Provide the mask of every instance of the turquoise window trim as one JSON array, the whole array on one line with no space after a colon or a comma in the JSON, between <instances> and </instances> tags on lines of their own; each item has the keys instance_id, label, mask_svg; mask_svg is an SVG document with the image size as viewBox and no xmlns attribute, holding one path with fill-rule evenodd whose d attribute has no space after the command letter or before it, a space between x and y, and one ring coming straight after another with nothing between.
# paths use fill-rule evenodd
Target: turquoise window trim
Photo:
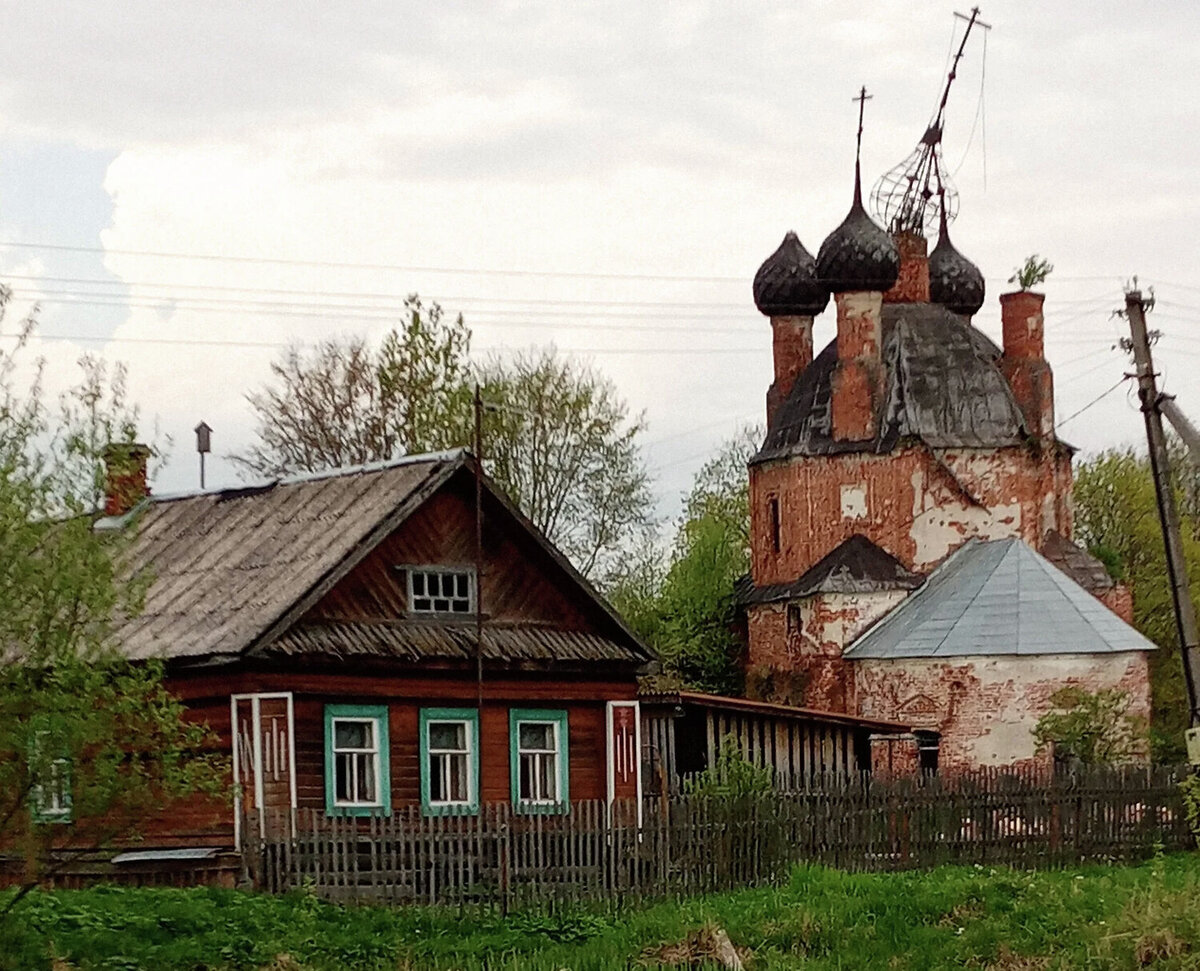
<instances>
[{"instance_id":1,"label":"turquoise window trim","mask_svg":"<svg viewBox=\"0 0 1200 971\"><path fill-rule=\"evenodd\" d=\"M569 780L568 725L568 712L562 709L510 709L509 716L510 746L510 793L513 806L518 813L534 815L543 814L568 814L570 805ZM520 800L519 725L524 722L556 724L557 763L559 799L555 802L539 803Z\"/></svg>"},{"instance_id":2,"label":"turquoise window trim","mask_svg":"<svg viewBox=\"0 0 1200 971\"><path fill-rule=\"evenodd\" d=\"M359 705L330 704L325 706L324 713L325 798L327 816L356 816L389 815L391 811L390 768L390 741L388 721L388 709L386 705L369 706ZM378 786L379 802L367 805L338 805L335 798L334 720L343 718L350 719L371 719L376 722L378 741Z\"/></svg>"},{"instance_id":3,"label":"turquoise window trim","mask_svg":"<svg viewBox=\"0 0 1200 971\"><path fill-rule=\"evenodd\" d=\"M479 812L480 798L479 710L470 708L422 708L419 712L419 743L421 807L423 816L457 816L474 815ZM428 725L433 722L464 722L468 724L468 786L469 800L464 804L433 804L430 799L429 754L429 742Z\"/></svg>"}]
</instances>

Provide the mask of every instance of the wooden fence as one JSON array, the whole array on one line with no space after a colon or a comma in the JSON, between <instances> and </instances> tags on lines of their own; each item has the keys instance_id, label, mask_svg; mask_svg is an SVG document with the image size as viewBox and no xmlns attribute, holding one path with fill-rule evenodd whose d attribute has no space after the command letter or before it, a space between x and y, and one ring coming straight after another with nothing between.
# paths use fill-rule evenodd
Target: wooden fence
<instances>
[{"instance_id":1,"label":"wooden fence","mask_svg":"<svg viewBox=\"0 0 1200 971\"><path fill-rule=\"evenodd\" d=\"M330 818L317 809L246 818L244 861L257 887L275 892L306 886L332 899L453 905L479 904L506 909L563 902L616 901L686 895L782 881L796 863L819 863L857 871L921 868L950 863L1045 867L1091 860L1128 860L1192 845L1178 787L1185 770L1145 767L1121 770L1094 770L1050 778L1001 771L885 780L870 777L818 779L790 790L735 798L691 795L643 802L640 825L635 803L577 802L563 815L522 815L507 805L491 805L474 816L424 818L415 806L381 818Z\"/></svg>"}]
</instances>

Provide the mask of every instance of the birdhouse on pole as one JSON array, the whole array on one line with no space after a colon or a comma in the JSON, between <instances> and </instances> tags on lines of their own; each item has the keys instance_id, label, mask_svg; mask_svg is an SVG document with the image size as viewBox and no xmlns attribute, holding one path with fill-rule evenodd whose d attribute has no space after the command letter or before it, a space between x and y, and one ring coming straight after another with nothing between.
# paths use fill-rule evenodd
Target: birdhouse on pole
<instances>
[{"instance_id":1,"label":"birdhouse on pole","mask_svg":"<svg viewBox=\"0 0 1200 971\"><path fill-rule=\"evenodd\" d=\"M205 455L211 451L211 427L206 422L202 421L195 427L197 453L199 453L200 473L200 488L205 489Z\"/></svg>"}]
</instances>

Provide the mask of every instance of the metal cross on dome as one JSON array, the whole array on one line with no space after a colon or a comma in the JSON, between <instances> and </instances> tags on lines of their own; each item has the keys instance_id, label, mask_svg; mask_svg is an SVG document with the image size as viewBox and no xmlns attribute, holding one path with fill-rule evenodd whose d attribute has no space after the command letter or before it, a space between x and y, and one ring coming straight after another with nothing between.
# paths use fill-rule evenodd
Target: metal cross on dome
<instances>
[{"instance_id":1,"label":"metal cross on dome","mask_svg":"<svg viewBox=\"0 0 1200 971\"><path fill-rule=\"evenodd\" d=\"M953 15L968 22L950 69L937 110L924 135L914 150L900 163L880 178L872 190L871 201L875 215L892 234L907 233L925 236L938 226L943 208L948 222L953 220L958 210L958 193L943 170L942 155L942 141L945 111L949 93L968 38L975 24L989 31L991 26L978 19L980 8L974 7L969 16L957 12Z\"/></svg>"}]
</instances>

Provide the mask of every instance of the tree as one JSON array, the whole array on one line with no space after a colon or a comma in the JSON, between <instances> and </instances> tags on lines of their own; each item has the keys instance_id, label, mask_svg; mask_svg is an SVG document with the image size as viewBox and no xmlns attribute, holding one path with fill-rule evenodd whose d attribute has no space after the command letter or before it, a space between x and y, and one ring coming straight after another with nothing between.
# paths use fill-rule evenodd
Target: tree
<instances>
[{"instance_id":1,"label":"tree","mask_svg":"<svg viewBox=\"0 0 1200 971\"><path fill-rule=\"evenodd\" d=\"M1129 585L1134 599L1134 627L1161 647L1150 658L1153 711L1151 729L1152 754L1159 761L1176 761L1184 758L1183 734L1188 722L1188 706L1153 482L1147 458L1130 448L1106 450L1076 468L1074 492L1077 538L1104 562L1114 576ZM1183 516L1183 544L1194 598L1200 592L1200 525L1185 512ZM1172 469L1179 476L1181 467L1177 462Z\"/></svg>"},{"instance_id":2,"label":"tree","mask_svg":"<svg viewBox=\"0 0 1200 971\"><path fill-rule=\"evenodd\" d=\"M51 405L46 399L37 362L27 386L19 379L34 320L23 323L14 349L0 348L0 636L0 847L16 849L25 863L20 889L0 902L0 919L40 880L74 854L91 851L117 837L134 834L150 813L160 812L174 800L197 793L219 794L226 778L222 762L202 753L212 738L204 727L185 722L182 705L163 688L161 664L126 661L113 638L117 623L138 611L148 578L131 576L122 561L130 531L97 529L97 500L102 481L99 448L109 441L132 441L138 414L126 402L123 369L109 370L97 359L83 358L81 383ZM0 287L0 324L9 294Z\"/></svg>"},{"instance_id":3,"label":"tree","mask_svg":"<svg viewBox=\"0 0 1200 971\"><path fill-rule=\"evenodd\" d=\"M645 427L644 416L632 416L611 382L593 369L560 357L553 349L527 353L507 362L496 358L477 368L469 361L470 333L460 316L448 321L436 303L426 308L415 295L408 298L406 327L387 333L377 349L358 337L327 340L309 354L293 347L272 365L273 383L247 396L258 417L258 444L234 459L249 473L273 476L388 460L415 453L467 445L473 440L472 390L478 381L486 403L483 425L485 468L525 513L588 577L607 584L650 533L652 498L638 440Z\"/></svg>"},{"instance_id":4,"label":"tree","mask_svg":"<svg viewBox=\"0 0 1200 971\"><path fill-rule=\"evenodd\" d=\"M657 574L645 565L614 591L614 602L644 639L656 649L668 673L693 688L737 695L743 686L738 658L741 644L736 632L737 610L733 585L749 569L749 511L747 463L761 437L761 429L748 426L722 445L697 474L678 523L669 565Z\"/></svg>"},{"instance_id":5,"label":"tree","mask_svg":"<svg viewBox=\"0 0 1200 971\"><path fill-rule=\"evenodd\" d=\"M627 559L650 542L652 498L638 439L646 427L643 414L632 417L612 382L593 369L562 358L551 348L519 355L508 362L494 358L480 370L481 392L486 405L484 427L485 468L531 520L559 547L582 573L607 585L622 573Z\"/></svg>"},{"instance_id":6,"label":"tree","mask_svg":"<svg viewBox=\"0 0 1200 971\"><path fill-rule=\"evenodd\" d=\"M405 325L388 332L377 349L360 336L323 340L308 354L299 346L290 347L270 366L274 382L246 396L256 415L258 443L234 459L246 472L269 477L364 464L463 444L467 426L470 332L460 315L448 321L436 302L427 308L415 293L405 300Z\"/></svg>"},{"instance_id":7,"label":"tree","mask_svg":"<svg viewBox=\"0 0 1200 971\"><path fill-rule=\"evenodd\" d=\"M1016 283L1022 291L1027 291L1044 282L1055 267L1048 261L1035 254L1027 258L1021 266L1014 269L1014 274L1008 279L1008 283Z\"/></svg>"},{"instance_id":8,"label":"tree","mask_svg":"<svg viewBox=\"0 0 1200 971\"><path fill-rule=\"evenodd\" d=\"M1143 720L1130 714L1131 698L1127 692L1116 689L1106 689L1091 693L1077 686L1067 686L1056 691L1049 699L1053 708L1039 719L1034 728L1034 735L1038 753L1052 748L1055 758L1090 765L1115 765L1129 762L1146 751L1146 727Z\"/></svg>"}]
</instances>

